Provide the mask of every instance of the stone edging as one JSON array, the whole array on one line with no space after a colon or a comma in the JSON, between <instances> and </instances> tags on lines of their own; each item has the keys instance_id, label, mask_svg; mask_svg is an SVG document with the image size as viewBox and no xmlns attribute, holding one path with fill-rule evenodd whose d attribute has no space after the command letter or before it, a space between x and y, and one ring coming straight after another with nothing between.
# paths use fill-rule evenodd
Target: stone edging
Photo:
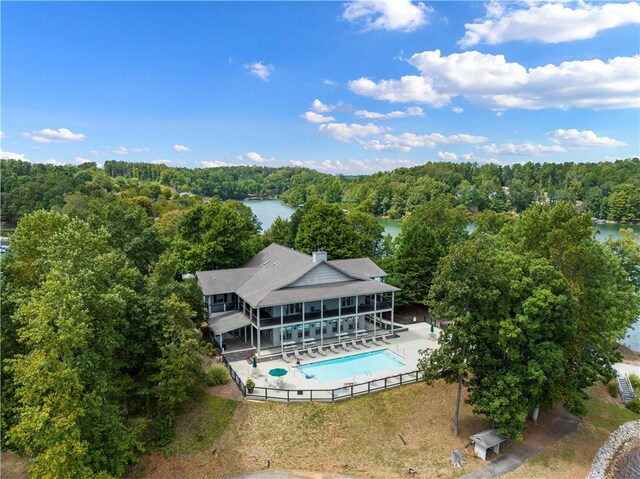
<instances>
[{"instance_id":1,"label":"stone edging","mask_svg":"<svg viewBox=\"0 0 640 479\"><path fill-rule=\"evenodd\" d=\"M612 434L604 445L600 448L593 461L591 471L586 479L605 479L610 472L610 468L619 453L629 441L637 440L640 436L640 420L626 422L614 432Z\"/></svg>"}]
</instances>

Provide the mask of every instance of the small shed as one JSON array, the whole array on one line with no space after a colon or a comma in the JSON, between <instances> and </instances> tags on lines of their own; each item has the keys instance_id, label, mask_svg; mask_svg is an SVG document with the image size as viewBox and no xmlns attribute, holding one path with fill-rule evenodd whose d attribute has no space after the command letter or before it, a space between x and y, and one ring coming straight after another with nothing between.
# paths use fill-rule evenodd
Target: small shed
<instances>
[{"instance_id":1,"label":"small shed","mask_svg":"<svg viewBox=\"0 0 640 479\"><path fill-rule=\"evenodd\" d=\"M495 429L488 429L473 435L469 437L473 444L476 455L485 460L488 453L491 452L499 453L500 444L506 440L506 439L498 435Z\"/></svg>"}]
</instances>

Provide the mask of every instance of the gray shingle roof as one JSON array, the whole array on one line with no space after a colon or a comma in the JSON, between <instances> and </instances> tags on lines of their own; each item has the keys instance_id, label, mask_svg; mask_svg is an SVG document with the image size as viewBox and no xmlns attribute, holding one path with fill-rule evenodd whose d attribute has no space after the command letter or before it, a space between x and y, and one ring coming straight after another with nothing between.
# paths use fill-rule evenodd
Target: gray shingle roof
<instances>
[{"instance_id":1,"label":"gray shingle roof","mask_svg":"<svg viewBox=\"0 0 640 479\"><path fill-rule=\"evenodd\" d=\"M206 271L196 273L200 285L205 295L234 292L254 307L259 307L306 300L321 299L351 294L365 294L369 293L397 291L395 287L370 279L387 274L368 258L329 261L325 263L353 278L353 281L292 288L286 287L322 263L313 263L311 256L277 244L273 243L245 263L242 267L234 269ZM330 290L331 296L326 296Z\"/></svg>"}]
</instances>

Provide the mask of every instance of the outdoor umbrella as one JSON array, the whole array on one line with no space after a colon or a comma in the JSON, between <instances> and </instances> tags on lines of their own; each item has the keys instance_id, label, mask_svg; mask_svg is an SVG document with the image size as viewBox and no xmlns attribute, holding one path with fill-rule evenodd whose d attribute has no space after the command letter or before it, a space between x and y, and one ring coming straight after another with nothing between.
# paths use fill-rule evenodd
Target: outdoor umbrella
<instances>
[{"instance_id":1,"label":"outdoor umbrella","mask_svg":"<svg viewBox=\"0 0 640 479\"><path fill-rule=\"evenodd\" d=\"M279 377L283 376L287 374L287 370L282 368L274 368L269 371L269 375L277 377Z\"/></svg>"},{"instance_id":2,"label":"outdoor umbrella","mask_svg":"<svg viewBox=\"0 0 640 479\"><path fill-rule=\"evenodd\" d=\"M257 360L255 356L253 359L253 364L252 362L253 368L257 368Z\"/></svg>"}]
</instances>

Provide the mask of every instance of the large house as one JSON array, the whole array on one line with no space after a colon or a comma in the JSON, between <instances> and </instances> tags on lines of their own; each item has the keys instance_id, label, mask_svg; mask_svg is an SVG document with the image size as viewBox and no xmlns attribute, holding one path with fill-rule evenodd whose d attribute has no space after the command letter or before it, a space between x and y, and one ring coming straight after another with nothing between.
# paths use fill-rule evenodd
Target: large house
<instances>
[{"instance_id":1,"label":"large house","mask_svg":"<svg viewBox=\"0 0 640 479\"><path fill-rule=\"evenodd\" d=\"M283 349L315 343L321 345L364 334L378 334L394 328L394 295L398 288L385 283L386 273L368 258L328 260L325 251L314 252L311 256L277 244L271 244L239 268L196 272L198 282L203 292L209 315L208 326L220 346L241 340L254 348L259 356L278 352Z\"/></svg>"}]
</instances>

